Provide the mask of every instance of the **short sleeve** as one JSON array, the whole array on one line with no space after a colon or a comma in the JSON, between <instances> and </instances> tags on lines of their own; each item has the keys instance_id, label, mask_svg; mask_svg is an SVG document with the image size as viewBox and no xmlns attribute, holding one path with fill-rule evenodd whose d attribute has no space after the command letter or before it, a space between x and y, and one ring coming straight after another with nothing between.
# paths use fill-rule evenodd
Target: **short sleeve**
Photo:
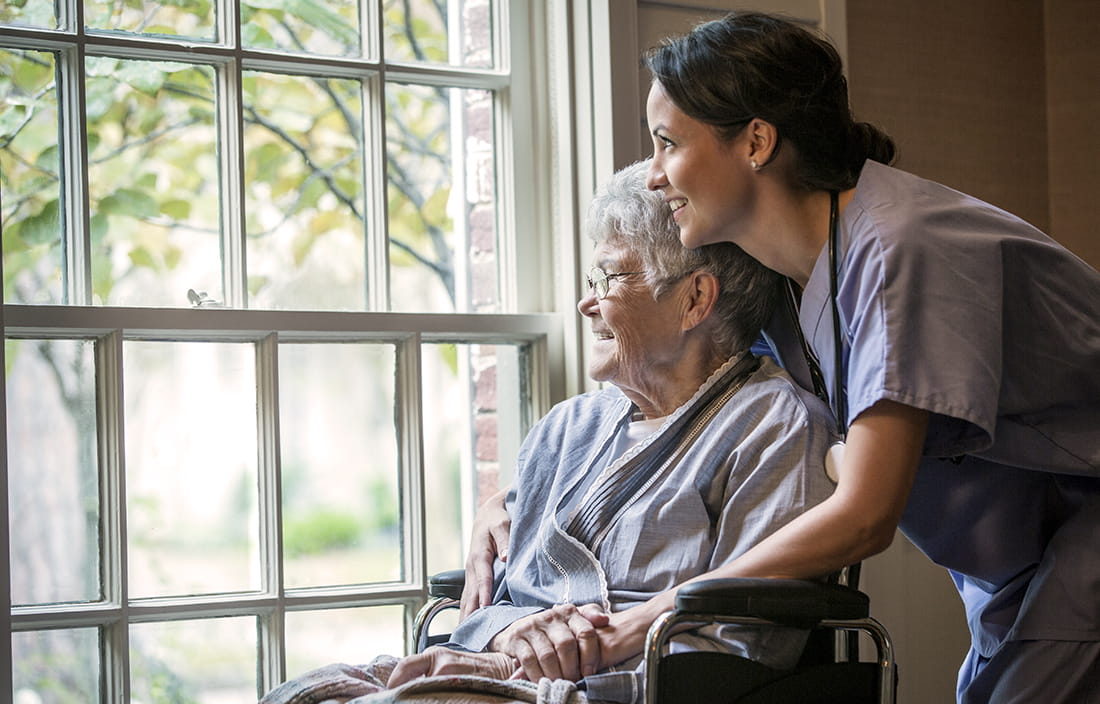
<instances>
[{"instance_id":1,"label":"short sleeve","mask_svg":"<svg viewBox=\"0 0 1100 704\"><path fill-rule=\"evenodd\" d=\"M849 422L881 399L890 400L932 412L925 450L927 456L954 456L981 450L992 445L997 420L1002 370L1003 336L1001 302L1003 270L996 238L984 236L991 228L990 216L981 209L959 207L954 197L917 191L905 198L891 199L887 208L854 199L844 213L839 236L840 257L838 303L841 321ZM829 307L828 258L823 252L803 300L803 327L808 329L827 379L834 379L832 316Z\"/></svg>"}]
</instances>

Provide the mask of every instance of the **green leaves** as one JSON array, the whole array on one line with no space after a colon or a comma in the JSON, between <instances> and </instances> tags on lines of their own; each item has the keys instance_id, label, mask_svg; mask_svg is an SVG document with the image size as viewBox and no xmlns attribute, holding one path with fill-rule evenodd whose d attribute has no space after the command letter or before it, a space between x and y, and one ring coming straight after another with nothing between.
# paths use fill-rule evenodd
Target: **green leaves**
<instances>
[{"instance_id":1,"label":"green leaves","mask_svg":"<svg viewBox=\"0 0 1100 704\"><path fill-rule=\"evenodd\" d=\"M34 109L33 103L25 99L12 96L0 104L0 142L7 142L15 136L21 126L27 123L33 115Z\"/></svg>"},{"instance_id":2,"label":"green leaves","mask_svg":"<svg viewBox=\"0 0 1100 704\"><path fill-rule=\"evenodd\" d=\"M60 232L59 203L57 198L46 202L38 212L26 217L14 224L15 238L17 242L9 242L6 232L4 240L4 251L8 252L10 247L14 249L26 249L31 246L56 243L60 242Z\"/></svg>"},{"instance_id":3,"label":"green leaves","mask_svg":"<svg viewBox=\"0 0 1100 704\"><path fill-rule=\"evenodd\" d=\"M180 199L172 199L164 201L160 205L160 212L174 220L186 220L190 216L191 210L191 204L189 201Z\"/></svg>"},{"instance_id":4,"label":"green leaves","mask_svg":"<svg viewBox=\"0 0 1100 704\"><path fill-rule=\"evenodd\" d=\"M125 61L112 75L119 81L125 83L150 96L155 96L164 84L166 77L162 62L136 61Z\"/></svg>"},{"instance_id":5,"label":"green leaves","mask_svg":"<svg viewBox=\"0 0 1100 704\"><path fill-rule=\"evenodd\" d=\"M291 557L315 554L351 546L357 542L361 531L360 521L356 515L325 508L317 508L309 513L296 518L288 517L284 522L283 544L286 554Z\"/></svg>"},{"instance_id":6,"label":"green leaves","mask_svg":"<svg viewBox=\"0 0 1100 704\"><path fill-rule=\"evenodd\" d=\"M93 294L107 305L138 298L145 304L173 303L193 283L169 277L174 270L215 280L221 275L222 173L231 154L221 151L215 119L215 69L208 65L87 55L84 68L89 214L61 212L62 180L86 176L64 173L53 53L46 51L0 50L0 174L3 178L4 267L9 281L23 271L62 271L62 232L68 218L90 217ZM340 271L346 291L365 291L365 211L363 85L358 79L257 72L243 72L248 288L252 297L277 288L319 290L311 281ZM444 87L386 84L389 214L387 234L392 244L390 266L421 269L415 276L438 277L452 295L452 194L450 128L454 94ZM245 45L327 54L358 53L360 17L356 0L246 0L240 7ZM386 2L386 41L409 44L388 54L403 60L448 61L446 19L436 3L413 7L406 16L403 2ZM142 27L121 27L147 6L140 0L91 3L90 27L148 33L158 24L195 27L185 15L204 17L211 13L211 0L163 0ZM34 273L27 296L39 300L45 295L35 288L61 280ZM155 281L130 274L156 272Z\"/></svg>"},{"instance_id":7,"label":"green leaves","mask_svg":"<svg viewBox=\"0 0 1100 704\"><path fill-rule=\"evenodd\" d=\"M122 188L99 201L99 211L109 215L120 215L138 218L150 218L158 214L160 209L155 199L146 192L128 188Z\"/></svg>"},{"instance_id":8,"label":"green leaves","mask_svg":"<svg viewBox=\"0 0 1100 704\"><path fill-rule=\"evenodd\" d=\"M359 27L356 3L322 2L315 0L248 0L242 4L242 38L246 46L297 51L312 49L324 54L347 55L358 53L359 43Z\"/></svg>"}]
</instances>

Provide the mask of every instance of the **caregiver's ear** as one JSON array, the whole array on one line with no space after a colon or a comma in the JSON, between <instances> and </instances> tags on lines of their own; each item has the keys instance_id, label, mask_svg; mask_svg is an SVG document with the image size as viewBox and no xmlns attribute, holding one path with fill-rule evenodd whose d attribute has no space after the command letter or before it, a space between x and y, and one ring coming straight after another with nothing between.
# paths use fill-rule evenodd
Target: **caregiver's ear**
<instances>
[{"instance_id":1,"label":"caregiver's ear","mask_svg":"<svg viewBox=\"0 0 1100 704\"><path fill-rule=\"evenodd\" d=\"M753 118L745 128L743 133L748 139L748 156L753 169L758 170L770 163L776 157L779 141L778 129L769 122L759 118Z\"/></svg>"}]
</instances>

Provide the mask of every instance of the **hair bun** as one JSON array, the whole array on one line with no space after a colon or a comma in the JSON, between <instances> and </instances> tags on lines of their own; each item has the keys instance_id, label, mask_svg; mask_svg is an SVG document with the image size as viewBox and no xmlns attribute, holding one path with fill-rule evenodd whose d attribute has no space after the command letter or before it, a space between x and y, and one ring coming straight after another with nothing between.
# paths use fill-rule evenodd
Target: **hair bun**
<instances>
[{"instance_id":1,"label":"hair bun","mask_svg":"<svg viewBox=\"0 0 1100 704\"><path fill-rule=\"evenodd\" d=\"M876 126L866 122L853 122L853 152L858 156L859 160L868 159L888 165L892 164L896 157L896 145L893 139Z\"/></svg>"}]
</instances>

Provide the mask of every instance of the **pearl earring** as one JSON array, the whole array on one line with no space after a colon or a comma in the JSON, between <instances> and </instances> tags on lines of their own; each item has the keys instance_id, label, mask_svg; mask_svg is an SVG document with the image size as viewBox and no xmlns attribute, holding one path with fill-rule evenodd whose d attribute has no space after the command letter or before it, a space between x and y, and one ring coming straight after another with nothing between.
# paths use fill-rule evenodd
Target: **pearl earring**
<instances>
[{"instance_id":1,"label":"pearl earring","mask_svg":"<svg viewBox=\"0 0 1100 704\"><path fill-rule=\"evenodd\" d=\"M757 160L750 160L750 165L753 170L758 170L759 168L759 164L755 161Z\"/></svg>"}]
</instances>

